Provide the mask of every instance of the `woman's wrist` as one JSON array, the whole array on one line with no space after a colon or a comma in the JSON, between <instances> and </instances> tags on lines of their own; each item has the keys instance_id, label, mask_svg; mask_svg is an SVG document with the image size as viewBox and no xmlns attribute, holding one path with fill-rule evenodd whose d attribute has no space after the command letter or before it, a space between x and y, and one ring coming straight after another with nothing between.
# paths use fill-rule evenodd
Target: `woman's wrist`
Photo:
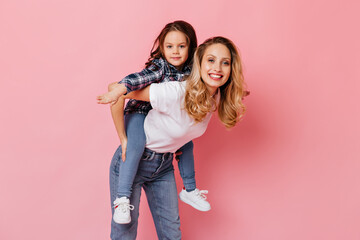
<instances>
[{"instance_id":1,"label":"woman's wrist","mask_svg":"<svg viewBox=\"0 0 360 240\"><path fill-rule=\"evenodd\" d=\"M120 135L119 138L121 143L124 144L122 143L127 142L127 136L125 135Z\"/></svg>"}]
</instances>

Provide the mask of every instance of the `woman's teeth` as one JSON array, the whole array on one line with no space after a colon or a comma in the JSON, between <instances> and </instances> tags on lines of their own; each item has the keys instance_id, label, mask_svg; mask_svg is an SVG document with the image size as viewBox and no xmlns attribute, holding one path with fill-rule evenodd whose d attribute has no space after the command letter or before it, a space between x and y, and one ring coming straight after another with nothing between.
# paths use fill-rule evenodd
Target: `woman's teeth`
<instances>
[{"instance_id":1,"label":"woman's teeth","mask_svg":"<svg viewBox=\"0 0 360 240\"><path fill-rule=\"evenodd\" d=\"M215 78L221 78L223 76L220 75L210 74L210 77Z\"/></svg>"}]
</instances>

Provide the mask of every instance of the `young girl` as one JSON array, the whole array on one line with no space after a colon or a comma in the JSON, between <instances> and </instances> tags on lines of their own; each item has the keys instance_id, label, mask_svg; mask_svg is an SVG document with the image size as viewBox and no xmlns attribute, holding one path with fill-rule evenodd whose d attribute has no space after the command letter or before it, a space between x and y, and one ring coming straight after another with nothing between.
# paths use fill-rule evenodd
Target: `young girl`
<instances>
[{"instance_id":1,"label":"young girl","mask_svg":"<svg viewBox=\"0 0 360 240\"><path fill-rule=\"evenodd\" d=\"M172 163L172 157L174 152L185 143L194 138L202 135L206 129L213 112L217 109L220 121L228 128L234 127L246 110L241 100L245 93L245 87L240 59L235 46L230 40L222 37L215 37L205 41L195 52L193 68L191 74L182 82L169 82L153 84L141 90L130 93L125 97L149 101L153 108L146 117L144 124L144 128L146 135L146 144L133 185L133 192L131 196L131 200L135 206L130 224L115 224L112 220L111 231L111 239L136 239L139 212L138 208L140 200L141 188L145 190L159 239L181 240L181 236L176 187ZM110 169L110 181L111 199L115 201L116 195L115 191L119 176L119 168L123 163L121 159L121 148L119 147L113 157ZM116 85L110 93L98 97L99 103L105 103L117 100L108 96L116 96L122 87Z\"/></svg>"},{"instance_id":2,"label":"young girl","mask_svg":"<svg viewBox=\"0 0 360 240\"><path fill-rule=\"evenodd\" d=\"M112 85L118 85L120 91L120 95L134 91L145 87L152 83L174 81L180 81L184 76L189 74L194 52L197 46L197 41L195 32L193 28L189 23L182 21L176 21L166 25L155 41L145 69L138 73L130 74L118 83ZM130 99L125 110L125 116L126 134L124 129L123 114L123 109L124 101L122 100L112 106L112 116L121 142L123 163L119 174L119 182L117 190L117 197L113 204L115 209L114 222L121 224L128 224L131 220L129 209L134 209L129 200L131 194L133 181L137 171L139 162L144 151L146 139L143 128L145 116L151 108L151 105L147 102ZM193 153L193 143L191 141L178 150L182 153L179 157L179 169L186 191L181 192L181 199L195 208L201 211L206 211L210 210L210 205L206 200L204 195L207 191L200 191L196 188Z\"/></svg>"}]
</instances>

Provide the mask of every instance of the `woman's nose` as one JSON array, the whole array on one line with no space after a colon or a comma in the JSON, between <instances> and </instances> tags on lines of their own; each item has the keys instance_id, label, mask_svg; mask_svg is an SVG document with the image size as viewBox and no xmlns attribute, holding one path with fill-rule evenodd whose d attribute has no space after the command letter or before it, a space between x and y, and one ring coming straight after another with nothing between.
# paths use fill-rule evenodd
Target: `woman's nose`
<instances>
[{"instance_id":1,"label":"woman's nose","mask_svg":"<svg viewBox=\"0 0 360 240\"><path fill-rule=\"evenodd\" d=\"M221 64L217 62L216 64L215 62L214 66L213 64L214 70L219 71L221 71Z\"/></svg>"}]
</instances>

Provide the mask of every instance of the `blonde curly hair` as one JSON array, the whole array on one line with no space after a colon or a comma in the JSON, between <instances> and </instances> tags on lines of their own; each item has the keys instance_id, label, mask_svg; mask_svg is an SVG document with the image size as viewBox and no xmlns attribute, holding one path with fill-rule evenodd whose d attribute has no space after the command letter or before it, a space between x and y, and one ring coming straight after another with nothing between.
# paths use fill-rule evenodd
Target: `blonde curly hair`
<instances>
[{"instance_id":1,"label":"blonde curly hair","mask_svg":"<svg viewBox=\"0 0 360 240\"><path fill-rule=\"evenodd\" d=\"M217 110L220 121L228 128L234 127L244 114L246 109L242 101L243 98L246 94L246 86L243 75L243 70L240 57L236 47L232 41L223 37L214 37L208 39L197 48L194 55L192 73L185 79L187 80L184 107L188 114L197 122L201 122L206 116L210 112ZM216 105L216 101L213 96L209 93L205 84L201 78L201 63L206 49L213 44L222 44L228 48L231 54L231 71L229 79L224 85L220 87L220 100L218 105Z\"/></svg>"}]
</instances>

